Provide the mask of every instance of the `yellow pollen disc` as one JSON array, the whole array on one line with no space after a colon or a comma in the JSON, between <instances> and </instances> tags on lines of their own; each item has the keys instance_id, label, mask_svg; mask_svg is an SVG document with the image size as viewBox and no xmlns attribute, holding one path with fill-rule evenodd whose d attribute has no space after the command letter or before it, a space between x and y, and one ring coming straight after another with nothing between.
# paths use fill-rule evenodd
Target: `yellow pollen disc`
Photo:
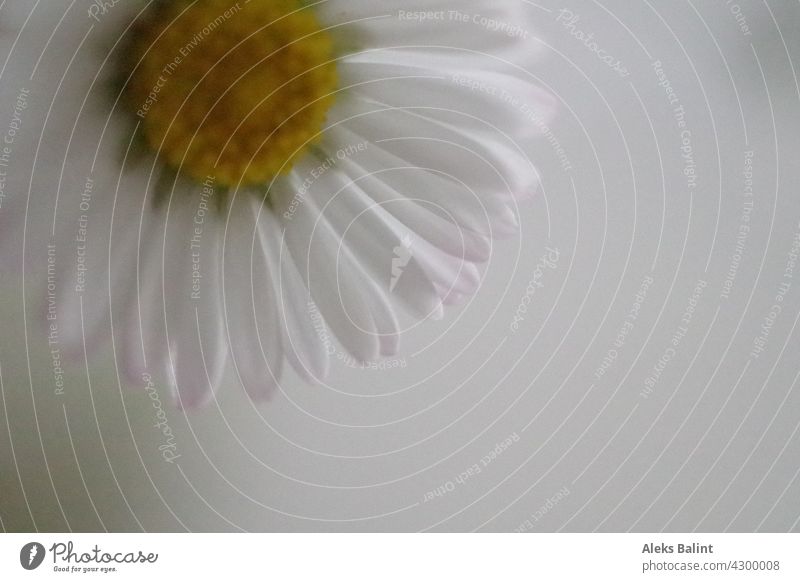
<instances>
[{"instance_id":1,"label":"yellow pollen disc","mask_svg":"<svg viewBox=\"0 0 800 582\"><path fill-rule=\"evenodd\" d=\"M132 74L126 89L126 103L140 119L145 141L171 166L201 183L211 175L222 186L263 184L292 168L293 163L316 140L331 106L337 78L332 37L322 29L313 11L296 0L170 0L158 3L135 33L128 57Z\"/></svg>"}]
</instances>

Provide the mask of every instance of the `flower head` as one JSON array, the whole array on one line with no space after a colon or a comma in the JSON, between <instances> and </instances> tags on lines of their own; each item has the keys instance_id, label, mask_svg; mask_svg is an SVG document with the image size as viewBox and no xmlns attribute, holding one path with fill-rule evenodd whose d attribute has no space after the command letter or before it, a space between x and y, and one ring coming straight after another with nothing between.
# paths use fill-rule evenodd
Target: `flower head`
<instances>
[{"instance_id":1,"label":"flower head","mask_svg":"<svg viewBox=\"0 0 800 582\"><path fill-rule=\"evenodd\" d=\"M323 381L338 345L357 360L370 361L396 353L401 333L400 310L416 318L441 318L445 307L475 293L481 281L478 265L491 258L493 240L517 233L516 199L534 193L539 177L527 154L537 131L530 118L544 119L553 109L553 97L536 85L528 67L537 42L529 35L527 6L515 0L457 2L453 0L369 2L360 0L297 1L176 0L114 4L81 17L59 5L39 5L20 25L23 32L39 18L68 23L71 32L42 41L66 43L74 55L64 63L36 62L19 74L34 79L38 106L44 108L29 175L16 174L17 195L0 209L0 243L12 252L47 253L45 317L65 354L82 356L96 346L110 345L123 372L134 381L156 377L172 385L177 403L187 408L207 402L221 382L226 365L253 398L267 398L279 383L287 362L306 380ZM96 51L90 39L112 38L108 52ZM117 78L114 92L103 87L102 78ZM48 91L61 114L46 109Z\"/></svg>"}]
</instances>

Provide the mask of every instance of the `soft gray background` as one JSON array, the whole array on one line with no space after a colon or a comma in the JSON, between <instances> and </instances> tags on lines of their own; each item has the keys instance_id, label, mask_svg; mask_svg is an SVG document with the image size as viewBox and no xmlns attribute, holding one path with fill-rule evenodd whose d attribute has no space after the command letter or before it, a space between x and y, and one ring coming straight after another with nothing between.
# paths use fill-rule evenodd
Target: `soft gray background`
<instances>
[{"instance_id":1,"label":"soft gray background","mask_svg":"<svg viewBox=\"0 0 800 582\"><path fill-rule=\"evenodd\" d=\"M351 370L337 363L328 387L308 387L290 375L272 403L253 407L233 384L220 393L219 403L192 415L168 409L181 457L175 465L162 462L152 406L140 388L119 387L110 350L69 368L65 397L54 397L46 345L34 321L39 309L29 301L27 336L22 321L22 284L17 273L3 275L0 425L0 524L7 530L190 530L683 531L783 531L800 529L800 401L797 321L800 314L800 269L791 280L783 274L800 227L800 91L795 71L800 55L800 5L795 1L543 2L526 6L540 22L532 44L544 44L543 60L533 73L559 98L561 113L551 128L572 168L565 170L547 138L533 155L544 179L542 196L521 206L522 238L498 244L481 291L468 306L449 310L443 322L429 322L403 337L406 368L387 371ZM687 189L680 133L651 63L659 59L686 112L696 166L697 188ZM754 151L751 227L728 299L721 293L733 261L743 211L745 151ZM639 393L670 344L699 280L707 282L686 333L648 398ZM623 62L631 74L622 78L555 20L563 7L580 17L575 27L594 35L598 46ZM634 325L605 376L594 378L648 275L654 278ZM509 327L547 246L560 250L557 265L544 270L529 310L516 334ZM791 283L760 357L749 355L783 281ZM4 128L18 87L4 85L0 114ZM509 436L512 444L487 465L480 461ZM739 8L752 34L744 34L734 14ZM477 463L481 472L458 479ZM32 63L39 55L12 55Z\"/></svg>"}]
</instances>

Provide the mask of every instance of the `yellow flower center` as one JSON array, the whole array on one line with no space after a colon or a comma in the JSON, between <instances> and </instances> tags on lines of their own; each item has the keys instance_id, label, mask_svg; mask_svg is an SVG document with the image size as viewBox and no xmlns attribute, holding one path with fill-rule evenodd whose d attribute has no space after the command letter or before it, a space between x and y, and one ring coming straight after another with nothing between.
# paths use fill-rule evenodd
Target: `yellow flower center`
<instances>
[{"instance_id":1,"label":"yellow flower center","mask_svg":"<svg viewBox=\"0 0 800 582\"><path fill-rule=\"evenodd\" d=\"M202 183L210 175L222 186L258 185L290 170L294 161L316 141L334 97L337 81L333 39L321 26L313 11L298 0L170 0L157 3L135 33L129 53L131 75L126 88L126 103L140 119L145 140L170 166Z\"/></svg>"}]
</instances>

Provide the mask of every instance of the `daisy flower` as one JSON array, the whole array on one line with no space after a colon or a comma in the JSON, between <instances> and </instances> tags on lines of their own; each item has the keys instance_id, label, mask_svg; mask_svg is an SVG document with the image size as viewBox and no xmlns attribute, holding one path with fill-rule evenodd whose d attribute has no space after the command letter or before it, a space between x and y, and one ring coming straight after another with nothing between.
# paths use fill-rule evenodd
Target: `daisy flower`
<instances>
[{"instance_id":1,"label":"daisy flower","mask_svg":"<svg viewBox=\"0 0 800 582\"><path fill-rule=\"evenodd\" d=\"M90 350L109 345L121 370L134 382L168 381L179 407L199 406L212 397L228 365L253 399L268 398L288 364L309 381L322 381L328 373L335 341L359 361L372 361L397 353L403 318L442 318L444 308L474 293L480 285L479 265L491 258L493 240L514 235L518 229L516 201L535 192L539 177L528 156L538 123L553 111L554 99L534 82L530 67L538 48L530 25L534 10L521 0L319 0L100 0L6 8L1 35L9 57L2 103L18 103L13 113L19 137L10 146L9 176L0 213L0 234L6 259L47 290L41 317L58 358L83 357Z\"/></svg>"}]
</instances>

